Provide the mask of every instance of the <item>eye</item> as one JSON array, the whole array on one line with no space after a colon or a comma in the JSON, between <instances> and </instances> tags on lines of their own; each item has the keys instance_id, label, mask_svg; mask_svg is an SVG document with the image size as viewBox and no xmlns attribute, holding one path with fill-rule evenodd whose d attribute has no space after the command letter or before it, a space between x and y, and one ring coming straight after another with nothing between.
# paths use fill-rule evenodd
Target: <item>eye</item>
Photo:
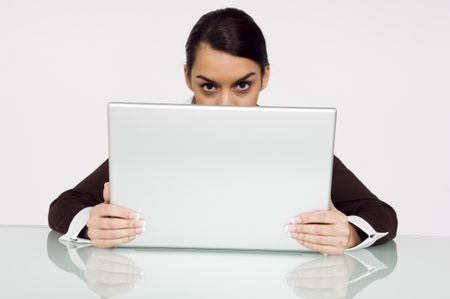
<instances>
[{"instance_id":1,"label":"eye","mask_svg":"<svg viewBox=\"0 0 450 299\"><path fill-rule=\"evenodd\" d=\"M204 83L206 84L202 84L202 89L207 92L211 92L216 90L216 86L214 84L210 83Z\"/></svg>"},{"instance_id":2,"label":"eye","mask_svg":"<svg viewBox=\"0 0 450 299\"><path fill-rule=\"evenodd\" d=\"M236 84L236 88L240 91L244 91L250 88L250 83L246 81L241 81L243 82L240 82Z\"/></svg>"}]
</instances>

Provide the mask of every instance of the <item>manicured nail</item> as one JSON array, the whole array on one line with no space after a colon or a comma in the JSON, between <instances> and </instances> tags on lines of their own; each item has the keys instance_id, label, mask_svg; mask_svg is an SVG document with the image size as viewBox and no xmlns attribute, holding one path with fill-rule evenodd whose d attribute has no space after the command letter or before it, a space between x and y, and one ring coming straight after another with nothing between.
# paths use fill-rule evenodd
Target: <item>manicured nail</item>
<instances>
[{"instance_id":1,"label":"manicured nail","mask_svg":"<svg viewBox=\"0 0 450 299\"><path fill-rule=\"evenodd\" d=\"M146 231L146 227L141 227L139 228L138 228L135 230L137 234L140 234Z\"/></svg>"},{"instance_id":2,"label":"manicured nail","mask_svg":"<svg viewBox=\"0 0 450 299\"><path fill-rule=\"evenodd\" d=\"M146 222L142 220L139 220L135 222L135 227L144 227L146 226Z\"/></svg>"},{"instance_id":3,"label":"manicured nail","mask_svg":"<svg viewBox=\"0 0 450 299\"><path fill-rule=\"evenodd\" d=\"M129 214L129 218L136 219L140 219L140 217L139 213L131 212Z\"/></svg>"},{"instance_id":4,"label":"manicured nail","mask_svg":"<svg viewBox=\"0 0 450 299\"><path fill-rule=\"evenodd\" d=\"M301 223L301 218L300 216L296 216L291 219L291 223L295 224L300 223Z\"/></svg>"},{"instance_id":5,"label":"manicured nail","mask_svg":"<svg viewBox=\"0 0 450 299\"><path fill-rule=\"evenodd\" d=\"M298 235L297 233L288 233L288 236L294 239L296 239Z\"/></svg>"},{"instance_id":6,"label":"manicured nail","mask_svg":"<svg viewBox=\"0 0 450 299\"><path fill-rule=\"evenodd\" d=\"M296 230L296 229L295 225L289 224L285 226L285 230L288 232L295 232Z\"/></svg>"}]
</instances>

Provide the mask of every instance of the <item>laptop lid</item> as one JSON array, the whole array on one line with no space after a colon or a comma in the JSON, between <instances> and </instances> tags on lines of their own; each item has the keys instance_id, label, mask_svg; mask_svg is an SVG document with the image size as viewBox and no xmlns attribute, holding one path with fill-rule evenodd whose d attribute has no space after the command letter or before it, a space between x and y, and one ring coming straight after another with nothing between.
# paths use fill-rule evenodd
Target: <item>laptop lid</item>
<instances>
[{"instance_id":1,"label":"laptop lid","mask_svg":"<svg viewBox=\"0 0 450 299\"><path fill-rule=\"evenodd\" d=\"M139 212L148 223L146 231L134 240L121 246L141 247L212 248L262 250L300 250L305 249L287 235L284 227L297 213L328 209L331 187L336 110L332 108L316 108L241 106L218 106L179 104L128 103L110 102L108 107L109 160L110 190L111 202L131 208Z\"/></svg>"}]
</instances>

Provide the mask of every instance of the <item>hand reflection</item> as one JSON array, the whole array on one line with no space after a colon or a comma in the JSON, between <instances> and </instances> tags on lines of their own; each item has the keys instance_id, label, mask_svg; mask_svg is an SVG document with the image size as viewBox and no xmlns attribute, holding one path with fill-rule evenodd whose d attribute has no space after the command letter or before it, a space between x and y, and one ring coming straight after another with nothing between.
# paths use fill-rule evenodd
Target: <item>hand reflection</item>
<instances>
[{"instance_id":1,"label":"hand reflection","mask_svg":"<svg viewBox=\"0 0 450 299\"><path fill-rule=\"evenodd\" d=\"M88 288L103 297L108 297L120 295L130 291L141 281L142 275L142 269L134 263L134 261L120 254L120 250L108 249L101 249L84 245L76 246L72 244L58 241L60 234L50 230L47 240L47 253L49 258L56 266L65 271L72 273L82 280L86 282Z\"/></svg>"},{"instance_id":2,"label":"hand reflection","mask_svg":"<svg viewBox=\"0 0 450 299\"><path fill-rule=\"evenodd\" d=\"M353 259L345 255L339 256L332 255L334 256L327 256L299 265L286 275L286 282L294 293L300 297L305 298L344 298L347 293L347 289L349 282L349 274L350 270L348 266L349 259Z\"/></svg>"},{"instance_id":3,"label":"hand reflection","mask_svg":"<svg viewBox=\"0 0 450 299\"><path fill-rule=\"evenodd\" d=\"M352 251L340 256L324 256L317 254L286 255L282 253L264 253L232 251L228 252L200 250L151 250L143 255L132 254L126 249L100 249L92 247L76 248L70 244L61 244L58 240L60 234L51 231L48 236L47 249L49 259L62 270L72 273L85 282L91 290L103 297L122 295L132 289L143 278L140 266L146 270L146 285L140 284L148 295L166 294L170 297L176 298L184 296L202 298L212 297L218 290L232 295L223 297L261 298L276 293L278 288L283 292L289 292L281 282L285 279L292 290L291 297L297 295L303 298L352 298L374 281L388 276L395 268L397 261L397 254L395 242L391 241L385 244L365 249ZM223 281L227 281L227 286L222 291ZM177 281L177 288L173 288L173 281ZM139 266L127 257L135 259ZM132 290L135 296L140 290Z\"/></svg>"},{"instance_id":4,"label":"hand reflection","mask_svg":"<svg viewBox=\"0 0 450 299\"><path fill-rule=\"evenodd\" d=\"M88 288L103 297L108 297L120 295L128 292L131 290L141 281L143 272L131 259L120 255L109 249L101 249L93 248L89 257L86 263L86 269L84 274Z\"/></svg>"},{"instance_id":5,"label":"hand reflection","mask_svg":"<svg viewBox=\"0 0 450 299\"><path fill-rule=\"evenodd\" d=\"M368 285L374 281L385 277L391 273L395 267L397 262L397 252L395 242L392 241L382 245L369 248L346 252L343 256L323 256L317 259L300 264L287 274L285 278L288 285L295 294L302 298L352 298Z\"/></svg>"}]
</instances>

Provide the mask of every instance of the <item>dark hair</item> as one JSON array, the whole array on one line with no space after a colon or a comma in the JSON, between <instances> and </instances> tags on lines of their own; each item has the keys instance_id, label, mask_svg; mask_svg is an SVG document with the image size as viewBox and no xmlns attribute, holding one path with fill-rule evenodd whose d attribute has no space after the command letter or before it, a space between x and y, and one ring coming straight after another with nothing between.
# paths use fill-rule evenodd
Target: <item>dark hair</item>
<instances>
[{"instance_id":1,"label":"dark hair","mask_svg":"<svg viewBox=\"0 0 450 299\"><path fill-rule=\"evenodd\" d=\"M263 75L265 66L269 64L266 49L266 43L262 31L250 16L243 11L235 8L225 8L209 12L201 17L194 26L191 31L185 46L186 50L186 62L189 76L195 60L197 48L202 42L206 43L214 49L228 53L232 55L247 58L254 61L259 64Z\"/></svg>"}]
</instances>

